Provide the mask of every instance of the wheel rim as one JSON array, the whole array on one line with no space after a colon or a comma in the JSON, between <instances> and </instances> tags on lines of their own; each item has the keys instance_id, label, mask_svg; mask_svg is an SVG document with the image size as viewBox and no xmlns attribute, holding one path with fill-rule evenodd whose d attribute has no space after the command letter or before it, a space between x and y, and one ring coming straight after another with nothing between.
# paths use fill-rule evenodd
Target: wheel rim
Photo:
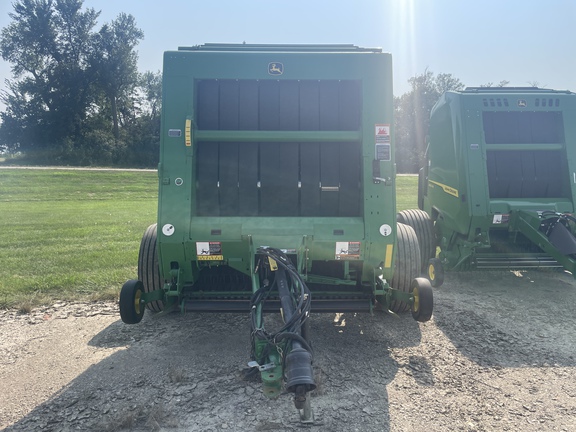
<instances>
[{"instance_id":1,"label":"wheel rim","mask_svg":"<svg viewBox=\"0 0 576 432\"><path fill-rule=\"evenodd\" d=\"M413 310L414 312L418 312L419 310L419 296L418 287L415 287L413 290L413 295L414 299L413 306Z\"/></svg>"},{"instance_id":2,"label":"wheel rim","mask_svg":"<svg viewBox=\"0 0 576 432\"><path fill-rule=\"evenodd\" d=\"M435 269L433 264L430 264L428 268L428 272L429 278L431 281L435 280Z\"/></svg>"},{"instance_id":3,"label":"wheel rim","mask_svg":"<svg viewBox=\"0 0 576 432\"><path fill-rule=\"evenodd\" d=\"M141 290L137 290L135 294L134 301L134 309L137 315L139 315L141 311L141 296L142 292Z\"/></svg>"}]
</instances>

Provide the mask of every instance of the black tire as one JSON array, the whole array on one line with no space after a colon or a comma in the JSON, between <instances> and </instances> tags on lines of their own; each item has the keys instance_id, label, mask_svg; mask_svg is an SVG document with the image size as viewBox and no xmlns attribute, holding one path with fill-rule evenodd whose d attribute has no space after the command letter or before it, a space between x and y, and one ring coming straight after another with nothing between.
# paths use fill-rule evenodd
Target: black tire
<instances>
[{"instance_id":1,"label":"black tire","mask_svg":"<svg viewBox=\"0 0 576 432\"><path fill-rule=\"evenodd\" d=\"M429 281L425 278L415 278L412 283L412 293L414 296L414 301L412 307L412 315L415 320L419 322L428 322L432 316L433 310L433 291Z\"/></svg>"},{"instance_id":2,"label":"black tire","mask_svg":"<svg viewBox=\"0 0 576 432\"><path fill-rule=\"evenodd\" d=\"M420 252L418 242L415 231L412 227L401 223L397 223L397 237L396 256L393 276L390 282L391 287L407 293L411 292L411 284L414 278L419 277L421 269ZM402 301L392 300L390 306L390 311L397 313L407 312L410 308L410 304Z\"/></svg>"},{"instance_id":3,"label":"black tire","mask_svg":"<svg viewBox=\"0 0 576 432\"><path fill-rule=\"evenodd\" d=\"M428 262L427 272L427 276L433 288L439 287L443 284L444 280L444 271L443 266L439 258L431 258Z\"/></svg>"},{"instance_id":4,"label":"black tire","mask_svg":"<svg viewBox=\"0 0 576 432\"><path fill-rule=\"evenodd\" d=\"M138 261L138 279L143 283L144 292L148 293L154 291L163 287L163 280L160 273L157 246L157 224L153 224L148 227L144 234L140 245ZM147 309L153 312L161 312L164 308L164 303L160 300L155 300L146 304Z\"/></svg>"},{"instance_id":5,"label":"black tire","mask_svg":"<svg viewBox=\"0 0 576 432\"><path fill-rule=\"evenodd\" d=\"M397 214L397 222L399 222L411 226L414 230L418 239L421 255L422 271L426 272L428 260L436 256L436 239L433 222L425 211L416 209L414 210L403 210Z\"/></svg>"},{"instance_id":6,"label":"black tire","mask_svg":"<svg viewBox=\"0 0 576 432\"><path fill-rule=\"evenodd\" d=\"M129 324L135 324L141 322L145 308L141 302L141 298L143 291L143 286L141 281L137 280L128 280L123 286L120 293L119 306L121 318L124 323Z\"/></svg>"}]
</instances>

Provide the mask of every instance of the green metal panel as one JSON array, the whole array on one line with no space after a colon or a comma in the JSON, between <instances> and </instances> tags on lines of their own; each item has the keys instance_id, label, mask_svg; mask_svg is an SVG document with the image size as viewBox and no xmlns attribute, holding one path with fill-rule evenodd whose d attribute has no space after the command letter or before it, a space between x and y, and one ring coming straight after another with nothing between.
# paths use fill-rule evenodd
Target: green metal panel
<instances>
[{"instance_id":1,"label":"green metal panel","mask_svg":"<svg viewBox=\"0 0 576 432\"><path fill-rule=\"evenodd\" d=\"M395 239L395 207L392 74L391 56L376 49L363 49L351 45L305 46L234 45L209 44L164 53L163 108L159 173L158 242L161 268L164 276L177 266L184 284L194 283L200 268L224 264L248 275L254 247L267 246L290 250L311 271L313 261L361 260L364 268L362 279L372 284L382 262L388 265L382 272L385 278L391 278L393 266L392 252ZM361 248L347 255L338 253L337 244L351 244L355 247L358 241ZM199 244L211 246L222 249L219 253L207 251L202 257ZM378 125L387 127L386 136L376 138ZM392 229L383 236L380 229L385 223ZM384 149L376 161L376 142ZM188 120L191 132L185 131Z\"/></svg>"},{"instance_id":2,"label":"green metal panel","mask_svg":"<svg viewBox=\"0 0 576 432\"><path fill-rule=\"evenodd\" d=\"M430 124L428 157L429 161L429 179L428 184L427 205L441 210L441 214L446 223L459 233L466 233L469 226L468 222L470 211L469 206L462 205L462 195L466 196L468 187L468 164L461 144L466 132L462 117L456 114L460 112L460 100L451 93L446 93L438 102L432 111ZM428 207L428 212L433 213L432 208Z\"/></svg>"},{"instance_id":3,"label":"green metal panel","mask_svg":"<svg viewBox=\"0 0 576 432\"><path fill-rule=\"evenodd\" d=\"M508 224L509 215L515 212L549 210L562 213L573 213L576 196L576 94L570 92L530 88L474 88L459 92L447 92L432 109L430 125L428 184L424 199L424 207L436 221L444 257L451 266L458 266L465 260L494 249L494 240L506 237L517 228Z\"/></svg>"}]
</instances>

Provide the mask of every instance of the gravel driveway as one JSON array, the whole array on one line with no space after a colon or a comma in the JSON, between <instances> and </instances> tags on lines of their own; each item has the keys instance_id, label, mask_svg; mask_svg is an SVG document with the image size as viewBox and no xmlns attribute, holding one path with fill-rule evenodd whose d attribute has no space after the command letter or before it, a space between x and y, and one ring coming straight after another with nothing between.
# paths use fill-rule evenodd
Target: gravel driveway
<instances>
[{"instance_id":1,"label":"gravel driveway","mask_svg":"<svg viewBox=\"0 0 576 432\"><path fill-rule=\"evenodd\" d=\"M383 314L317 314L312 316L311 335L315 351L314 364L318 386L312 401L317 423L309 428L314 431L576 431L576 334L575 330L576 284L571 275L530 270L448 273L445 285L435 291L435 314L429 323L417 324L409 314L399 317ZM249 315L229 314L198 314L155 316L147 313L142 323L130 327L119 320L116 304L58 304L26 314L9 311L0 311L0 426L8 431L152 431L286 431L302 429L289 394L270 401L262 394L260 383L243 376L249 356Z\"/></svg>"}]
</instances>

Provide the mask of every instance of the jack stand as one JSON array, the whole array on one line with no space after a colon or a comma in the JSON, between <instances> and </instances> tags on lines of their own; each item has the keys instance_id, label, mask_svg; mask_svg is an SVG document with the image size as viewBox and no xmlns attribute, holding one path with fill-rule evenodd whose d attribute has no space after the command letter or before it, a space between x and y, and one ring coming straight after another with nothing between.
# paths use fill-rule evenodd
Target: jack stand
<instances>
[{"instance_id":1,"label":"jack stand","mask_svg":"<svg viewBox=\"0 0 576 432\"><path fill-rule=\"evenodd\" d=\"M311 398L306 392L304 386L298 386L295 393L294 400L295 407L297 408L300 416L301 423L309 425L310 424L314 424L314 416L313 411L311 407Z\"/></svg>"}]
</instances>

